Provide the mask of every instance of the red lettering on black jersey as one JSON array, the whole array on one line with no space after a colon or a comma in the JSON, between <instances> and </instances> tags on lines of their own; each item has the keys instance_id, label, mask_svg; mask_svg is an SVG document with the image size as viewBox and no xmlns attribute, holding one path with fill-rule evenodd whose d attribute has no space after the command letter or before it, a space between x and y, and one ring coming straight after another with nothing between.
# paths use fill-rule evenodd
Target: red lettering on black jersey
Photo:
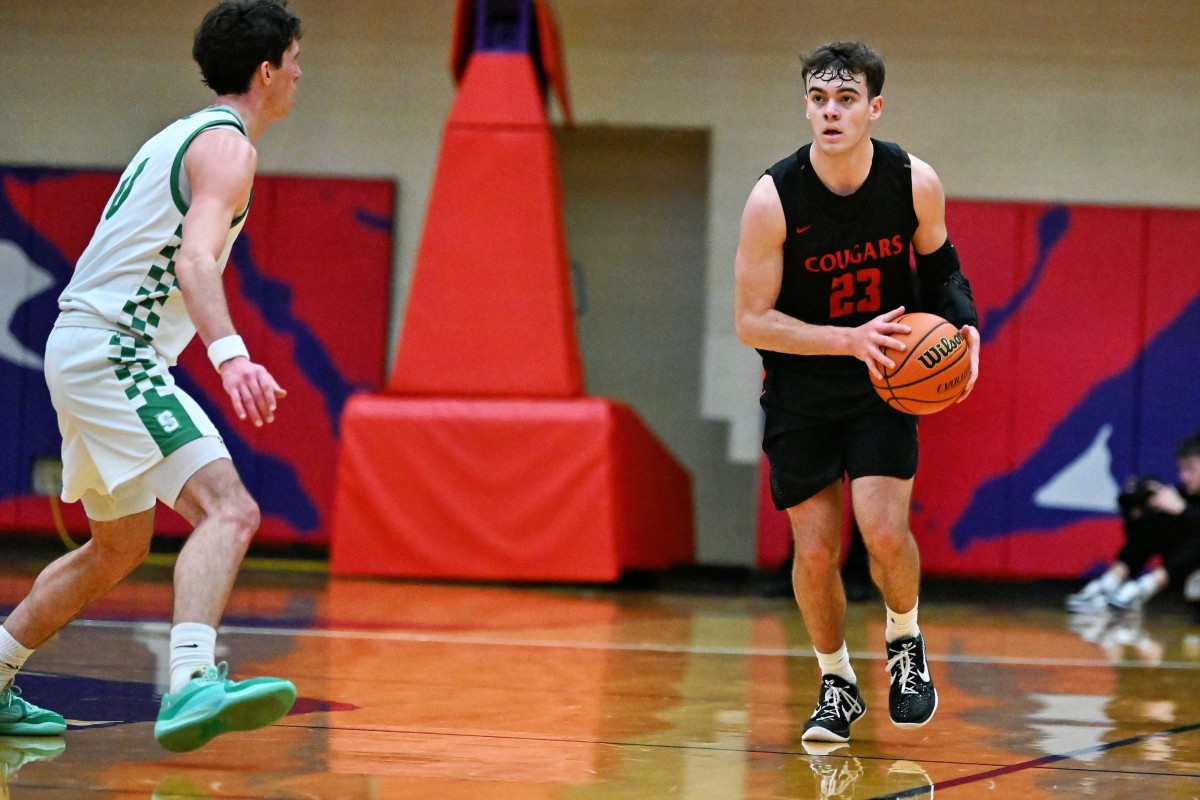
<instances>
[{"instance_id":1,"label":"red lettering on black jersey","mask_svg":"<svg viewBox=\"0 0 1200 800\"><path fill-rule=\"evenodd\" d=\"M834 252L806 258L804 263L807 271L816 273L843 270L850 266L902 254L904 249L903 239L899 233L891 237L883 238L873 242L869 241L855 244Z\"/></svg>"}]
</instances>

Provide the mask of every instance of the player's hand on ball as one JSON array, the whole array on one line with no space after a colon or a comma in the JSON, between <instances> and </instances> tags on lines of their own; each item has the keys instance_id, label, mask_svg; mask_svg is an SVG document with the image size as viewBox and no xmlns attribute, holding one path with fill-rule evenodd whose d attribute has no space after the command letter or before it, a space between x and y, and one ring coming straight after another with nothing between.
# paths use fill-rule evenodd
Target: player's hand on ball
<instances>
[{"instance_id":1,"label":"player's hand on ball","mask_svg":"<svg viewBox=\"0 0 1200 800\"><path fill-rule=\"evenodd\" d=\"M961 333L968 346L970 357L970 373L966 387L956 402L962 402L971 392L978 376L979 368L980 337L977 329L970 325L966 325L961 328Z\"/></svg>"},{"instance_id":2,"label":"player's hand on ball","mask_svg":"<svg viewBox=\"0 0 1200 800\"><path fill-rule=\"evenodd\" d=\"M966 329L957 329L943 317L925 312L914 312L897 317L892 323L906 326L910 332L891 334L903 347L899 351L885 345L881 348L884 356L895 360L895 367L881 366L882 378L871 377L872 384L883 401L895 410L914 415L927 415L945 409L959 400L971 375L972 364Z\"/></svg>"},{"instance_id":3,"label":"player's hand on ball","mask_svg":"<svg viewBox=\"0 0 1200 800\"><path fill-rule=\"evenodd\" d=\"M885 347L902 353L906 346L892 336L896 334L907 334L912 331L908 325L893 322L904 313L903 305L883 314L852 330L852 355L865 363L872 376L877 380L882 380L883 376L881 368L885 370L895 368L895 363L883 351Z\"/></svg>"}]
</instances>

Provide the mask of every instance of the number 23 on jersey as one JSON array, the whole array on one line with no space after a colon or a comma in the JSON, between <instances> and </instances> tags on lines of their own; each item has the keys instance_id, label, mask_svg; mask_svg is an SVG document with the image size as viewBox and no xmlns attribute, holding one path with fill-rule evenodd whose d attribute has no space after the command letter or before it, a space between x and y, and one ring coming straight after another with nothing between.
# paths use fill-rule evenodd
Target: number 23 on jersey
<instances>
[{"instance_id":1,"label":"number 23 on jersey","mask_svg":"<svg viewBox=\"0 0 1200 800\"><path fill-rule=\"evenodd\" d=\"M879 288L881 276L880 269L868 266L853 273L844 273L833 277L831 287L829 314L830 320L853 313L879 311L881 301Z\"/></svg>"}]
</instances>

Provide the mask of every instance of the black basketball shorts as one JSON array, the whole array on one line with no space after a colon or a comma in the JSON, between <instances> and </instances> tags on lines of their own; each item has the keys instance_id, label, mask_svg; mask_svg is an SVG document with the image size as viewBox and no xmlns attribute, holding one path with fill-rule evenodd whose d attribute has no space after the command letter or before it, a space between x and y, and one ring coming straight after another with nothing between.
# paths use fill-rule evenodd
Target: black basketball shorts
<instances>
[{"instance_id":1,"label":"black basketball shorts","mask_svg":"<svg viewBox=\"0 0 1200 800\"><path fill-rule=\"evenodd\" d=\"M765 412L763 448L769 462L771 496L776 509L783 510L801 503L847 475L851 480L868 476L888 476L906 480L915 477L918 457L917 417L891 409L877 395L863 376L807 376L772 369L766 376L761 404Z\"/></svg>"}]
</instances>

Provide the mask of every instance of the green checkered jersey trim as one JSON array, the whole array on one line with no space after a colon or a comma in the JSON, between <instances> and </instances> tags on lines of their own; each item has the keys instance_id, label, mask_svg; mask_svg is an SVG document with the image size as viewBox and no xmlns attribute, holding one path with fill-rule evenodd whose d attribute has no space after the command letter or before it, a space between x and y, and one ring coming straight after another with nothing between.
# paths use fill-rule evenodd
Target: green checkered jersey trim
<instances>
[{"instance_id":1,"label":"green checkered jersey trim","mask_svg":"<svg viewBox=\"0 0 1200 800\"><path fill-rule=\"evenodd\" d=\"M110 337L108 358L114 365L114 373L132 407L164 456L168 455L187 443L201 437L201 433L191 417L182 405L164 376L165 370L152 347L131 335L115 333Z\"/></svg>"},{"instance_id":2,"label":"green checkered jersey trim","mask_svg":"<svg viewBox=\"0 0 1200 800\"><path fill-rule=\"evenodd\" d=\"M188 145L200 131L219 125L243 135L244 127L232 109L216 106L174 122L146 142L126 167L87 247L79 258L68 285L59 296L59 307L65 312L78 312L105 320L115 328L151 343L167 362L173 364L196 332L184 300L184 282L178 281L176 271L182 261L183 223L190 199L189 180L182 165ZM222 251L215 257L219 271L226 268L233 244L243 227L250 198L230 224Z\"/></svg>"},{"instance_id":3,"label":"green checkered jersey trim","mask_svg":"<svg viewBox=\"0 0 1200 800\"><path fill-rule=\"evenodd\" d=\"M176 287L175 258L182 241L182 224L179 224L168 243L160 251L150 266L145 277L134 298L124 304L119 321L127 327L139 333L146 342L153 341L162 318L158 312L166 301L172 288Z\"/></svg>"}]
</instances>

